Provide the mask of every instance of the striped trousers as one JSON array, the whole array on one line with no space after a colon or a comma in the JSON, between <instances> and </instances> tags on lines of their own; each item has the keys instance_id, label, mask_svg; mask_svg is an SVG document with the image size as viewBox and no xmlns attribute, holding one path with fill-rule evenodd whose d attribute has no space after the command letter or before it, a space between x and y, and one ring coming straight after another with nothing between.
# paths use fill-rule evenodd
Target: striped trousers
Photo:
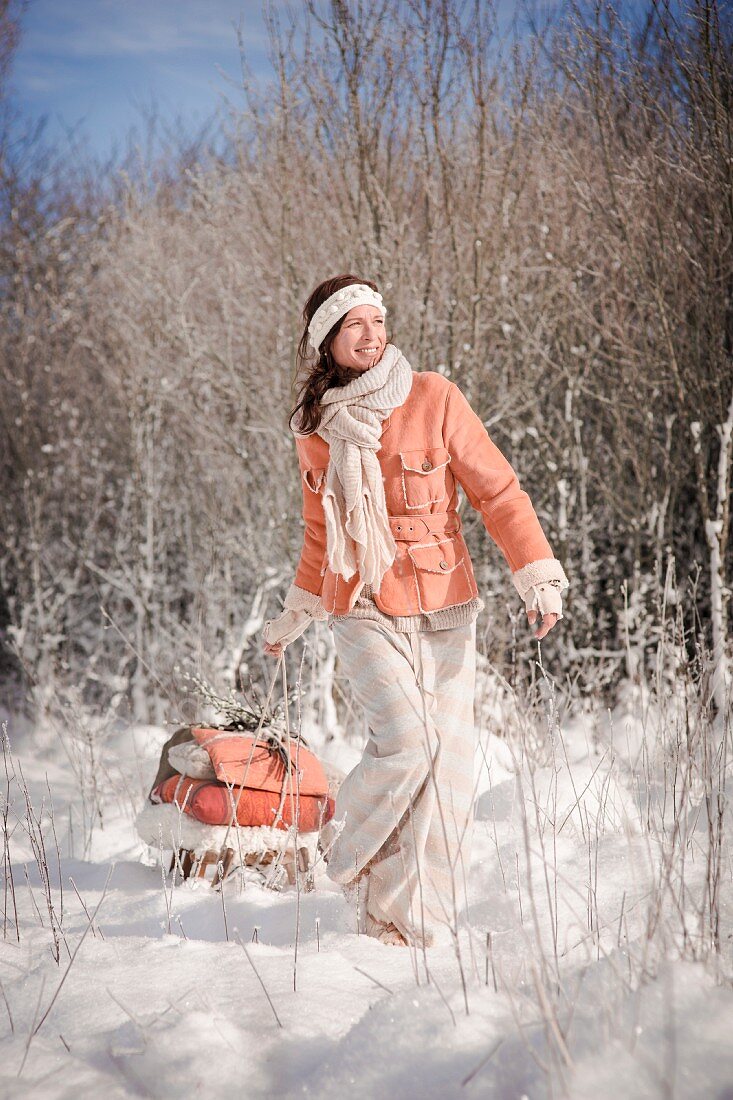
<instances>
[{"instance_id":1,"label":"striped trousers","mask_svg":"<svg viewBox=\"0 0 733 1100\"><path fill-rule=\"evenodd\" d=\"M376 919L393 922L404 935L425 946L447 941L465 908L473 818L474 752L475 623L439 631L400 633L375 621L353 617L333 622L333 636L341 668L366 716L369 736L360 762L344 780L337 794L334 824L342 828L333 845L327 867L329 878L344 885L354 880L369 862L367 909Z\"/></svg>"}]
</instances>

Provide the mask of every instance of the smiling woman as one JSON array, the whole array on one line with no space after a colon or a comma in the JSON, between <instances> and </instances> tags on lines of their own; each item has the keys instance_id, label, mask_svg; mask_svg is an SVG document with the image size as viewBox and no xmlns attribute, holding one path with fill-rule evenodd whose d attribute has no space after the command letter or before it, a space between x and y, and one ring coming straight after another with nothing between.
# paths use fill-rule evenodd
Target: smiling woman
<instances>
[{"instance_id":1,"label":"smiling woman","mask_svg":"<svg viewBox=\"0 0 733 1100\"><path fill-rule=\"evenodd\" d=\"M386 341L384 314L374 305L362 305L351 308L344 318L332 345L332 354L341 364L360 371L367 370L376 364L381 357Z\"/></svg>"},{"instance_id":2,"label":"smiling woman","mask_svg":"<svg viewBox=\"0 0 733 1100\"><path fill-rule=\"evenodd\" d=\"M348 274L323 281L312 293L302 310L305 326L298 349L299 372L305 376L300 400L289 420L292 428L294 417L299 416L299 431L306 434L316 430L321 420L320 400L330 386L344 386L363 371L374 366L381 356L386 345L385 317L386 311L375 283ZM316 363L311 362L313 351L317 353ZM367 354L372 347L377 349L373 355Z\"/></svg>"},{"instance_id":3,"label":"smiling woman","mask_svg":"<svg viewBox=\"0 0 733 1100\"><path fill-rule=\"evenodd\" d=\"M470 850L473 819L475 621L482 606L458 511L458 488L462 487L507 561L531 623L544 616L536 637L543 638L562 616L561 593L569 584L560 562L554 558L526 491L457 386L435 371L414 372L403 353L385 337L386 310L375 283L346 274L319 284L306 302L299 358L304 377L299 401L291 417L302 477L305 532L301 557L280 618L265 624L265 652L277 655L315 619L326 620L333 633L339 661L366 716L369 736L361 761L342 783L336 802L337 833L328 853L328 876L347 887L364 877L366 931L386 943L431 945L456 933Z\"/></svg>"}]
</instances>

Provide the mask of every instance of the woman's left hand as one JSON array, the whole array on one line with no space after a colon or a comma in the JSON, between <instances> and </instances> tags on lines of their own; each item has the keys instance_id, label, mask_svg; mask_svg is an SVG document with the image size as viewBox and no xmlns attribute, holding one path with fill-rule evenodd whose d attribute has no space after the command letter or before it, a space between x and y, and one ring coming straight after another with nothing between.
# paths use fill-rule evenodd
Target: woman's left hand
<instances>
[{"instance_id":1,"label":"woman's left hand","mask_svg":"<svg viewBox=\"0 0 733 1100\"><path fill-rule=\"evenodd\" d=\"M558 582L549 581L533 584L525 595L525 603L529 624L535 624L539 613L542 617L542 625L535 631L534 636L537 640L543 639L562 617L562 601Z\"/></svg>"},{"instance_id":2,"label":"woman's left hand","mask_svg":"<svg viewBox=\"0 0 733 1100\"><path fill-rule=\"evenodd\" d=\"M560 617L557 613L544 613L541 626L534 633L534 637L539 640L545 637L556 624ZM538 612L535 610L531 610L526 613L530 624L534 624L537 620Z\"/></svg>"}]
</instances>

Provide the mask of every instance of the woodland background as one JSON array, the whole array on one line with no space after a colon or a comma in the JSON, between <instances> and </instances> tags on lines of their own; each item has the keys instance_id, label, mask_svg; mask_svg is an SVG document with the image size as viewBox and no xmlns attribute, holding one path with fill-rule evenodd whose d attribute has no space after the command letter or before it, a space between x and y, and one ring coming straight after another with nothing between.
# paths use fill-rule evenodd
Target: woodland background
<instances>
[{"instance_id":1,"label":"woodland background","mask_svg":"<svg viewBox=\"0 0 733 1100\"><path fill-rule=\"evenodd\" d=\"M545 663L565 696L611 703L621 680L647 678L672 691L679 677L695 680L712 712L725 710L730 673L730 495L733 460L733 26L728 3L565 4L531 34L500 36L493 3L448 0L305 2L268 8L272 71L269 84L252 80L243 52L241 85L230 89L226 109L191 140L152 133L148 145L107 166L49 145L37 134L10 140L8 85L20 28L9 0L0 1L0 619L4 697L42 717L90 710L111 720L165 723L187 715L187 669L220 688L266 682L272 670L259 641L263 619L277 613L301 546L301 492L288 422L301 307L316 281L349 270L378 281L389 308L389 332L416 369L439 370L458 383L518 472L571 582L564 621L542 645ZM537 650L500 553L469 506L463 519L486 608L479 625L482 646L496 669L522 691L535 690ZM327 630L312 640L311 686L327 709L347 705ZM661 639L674 661L656 664ZM297 667L303 648L293 645L287 656Z\"/></svg>"},{"instance_id":2,"label":"woodland background","mask_svg":"<svg viewBox=\"0 0 733 1100\"><path fill-rule=\"evenodd\" d=\"M733 865L731 653L733 405L733 24L730 2L560 3L506 31L507 4L465 0L297 0L267 5L271 79L254 79L242 46L241 78L202 129L163 128L152 112L144 140L104 163L75 142L59 147L21 120L11 92L23 0L0 0L0 727L3 757L0 976L0 1097L219 1095L331 1099L419 1095L421 1099L692 1100L733 1097ZM347 774L360 759L366 735L325 624L314 624L279 665L262 653L262 621L278 612L302 543L301 492L289 416L301 305L323 276L351 271L378 280L388 306L388 332L415 368L443 371L459 384L516 470L571 581L559 626L537 644L502 557L470 506L462 517L486 608L478 623L474 840L469 865L454 876L450 947L400 951L359 933L356 909L318 861L292 884L245 862L218 890L167 872L171 853L139 829L162 748L175 724L217 720L231 688L257 705L272 685L272 703L325 763ZM181 1L156 0L155 16L174 25ZM96 4L91 22L101 27L114 5Z\"/></svg>"}]
</instances>

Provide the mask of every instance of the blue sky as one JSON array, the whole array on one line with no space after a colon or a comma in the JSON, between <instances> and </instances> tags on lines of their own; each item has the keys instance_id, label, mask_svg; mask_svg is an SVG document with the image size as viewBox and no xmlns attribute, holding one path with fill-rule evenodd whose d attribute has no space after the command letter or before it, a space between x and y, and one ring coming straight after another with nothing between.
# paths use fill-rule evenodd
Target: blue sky
<instances>
[{"instance_id":1,"label":"blue sky","mask_svg":"<svg viewBox=\"0 0 733 1100\"><path fill-rule=\"evenodd\" d=\"M26 118L48 117L46 133L49 139L60 139L74 127L77 139L85 135L91 151L102 157L110 153L115 143L120 147L128 130L136 125L141 138L144 122L138 106L156 104L164 120L179 115L195 126L212 113L224 94L241 103L241 94L229 85L221 70L235 81L241 75L236 29L240 22L247 58L256 74L268 70L267 47L261 0L31 0L21 20L22 36L11 74L11 83L17 104Z\"/></svg>"},{"instance_id":2,"label":"blue sky","mask_svg":"<svg viewBox=\"0 0 733 1100\"><path fill-rule=\"evenodd\" d=\"M236 28L240 24L247 59L256 77L270 73L262 0L29 0L21 20L22 36L11 74L11 86L24 121L47 117L46 136L63 147L66 134L73 130L76 143L85 138L91 152L101 158L124 150L126 135L135 126L140 139L145 138L142 108L156 106L163 122L179 117L191 132L213 113L224 94L241 106L241 93L226 80L238 81L241 75ZM514 0L497 0L501 23L508 25L521 6ZM539 10L556 9L562 0L533 0ZM641 7L640 0L619 0L631 12ZM296 0L292 7L299 11L302 5Z\"/></svg>"}]
</instances>

